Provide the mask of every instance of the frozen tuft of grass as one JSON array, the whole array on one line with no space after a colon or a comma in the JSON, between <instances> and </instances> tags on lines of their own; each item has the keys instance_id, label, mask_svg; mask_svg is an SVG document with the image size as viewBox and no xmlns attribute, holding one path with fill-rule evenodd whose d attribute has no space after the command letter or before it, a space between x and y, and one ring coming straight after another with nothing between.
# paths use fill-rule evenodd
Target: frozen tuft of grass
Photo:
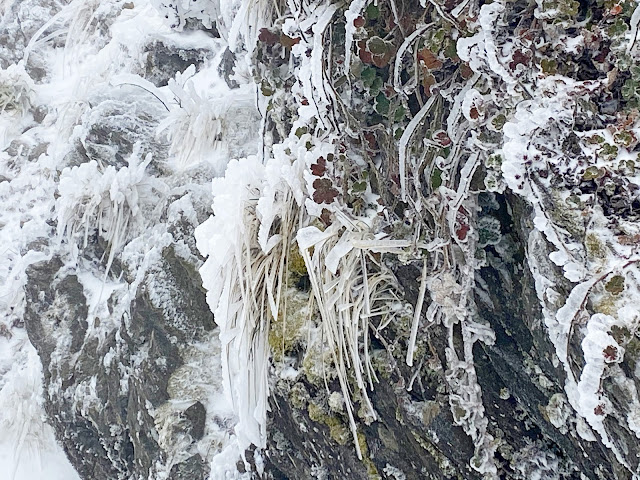
<instances>
[{"instance_id":1,"label":"frozen tuft of grass","mask_svg":"<svg viewBox=\"0 0 640 480\"><path fill-rule=\"evenodd\" d=\"M21 116L28 112L34 100L33 82L25 70L23 64L21 63L17 65L11 65L6 69L0 69L0 113L6 112L19 115Z\"/></svg>"},{"instance_id":2,"label":"frozen tuft of grass","mask_svg":"<svg viewBox=\"0 0 640 480\"><path fill-rule=\"evenodd\" d=\"M151 161L151 153L141 159L141 147L138 142L128 160L128 165L117 170L114 166L102 167L95 160L70 169L66 167L62 172L58 189L60 196L56 203L58 233L61 238L65 236L73 241L80 240L82 247L86 247L90 236L95 232L107 242L108 254L106 269L107 275L117 253L134 231L142 232L150 218L149 213L153 211L159 200L167 191L167 187L161 180L147 175L146 169Z\"/></svg>"}]
</instances>

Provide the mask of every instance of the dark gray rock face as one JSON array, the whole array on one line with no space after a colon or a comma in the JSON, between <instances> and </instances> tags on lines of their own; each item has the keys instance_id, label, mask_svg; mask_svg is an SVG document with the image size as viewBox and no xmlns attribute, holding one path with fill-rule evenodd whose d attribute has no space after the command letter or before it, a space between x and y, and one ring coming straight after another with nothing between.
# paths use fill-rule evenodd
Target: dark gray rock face
<instances>
[{"instance_id":1,"label":"dark gray rock face","mask_svg":"<svg viewBox=\"0 0 640 480\"><path fill-rule=\"evenodd\" d=\"M157 468L156 462L165 463L165 453L159 445L153 412L168 399L167 387L170 375L183 363L180 346L195 341L213 328L212 317L204 299L204 294L192 281L192 266L186 266L168 247L154 273L149 273L118 328L103 336L87 334L88 307L83 288L74 272L65 270L59 258L33 265L28 271L27 306L25 321L30 339L40 354L44 367L45 386L48 393L45 408L71 461L83 478L149 478ZM196 402L185 411L184 434L190 435L195 441L203 437L206 411L202 403ZM174 465L172 471L173 479L204 479L207 469L204 460L196 454L184 464ZM152 299L152 293L164 288L181 292L169 301L174 310L188 312L183 316L167 316L167 305L160 305Z\"/></svg>"},{"instance_id":2,"label":"dark gray rock face","mask_svg":"<svg viewBox=\"0 0 640 480\"><path fill-rule=\"evenodd\" d=\"M158 124L167 112L165 106L150 93L141 88L129 85L120 85L106 95L97 95L93 100L97 103L85 112L81 121L82 125L81 133L73 139L75 148L68 153L65 159L69 166L75 166L93 159L104 165L113 165L119 168L127 165L127 158L133 153L136 143L142 145L145 153L152 153L156 165L166 160L168 144L160 139L154 139Z\"/></svg>"},{"instance_id":3,"label":"dark gray rock face","mask_svg":"<svg viewBox=\"0 0 640 480\"><path fill-rule=\"evenodd\" d=\"M169 440L162 436L157 418L170 399L169 384L171 376L182 365L187 347L206 338L215 325L196 271L200 261L195 254L193 233L198 217L167 219L167 210L179 197L170 197L164 213L159 209L154 219L164 228L169 239L153 253L154 245L142 245L140 255L149 254L144 268L116 261L107 279L104 272L105 241L93 232L79 262L70 262L64 247L50 260L31 265L27 272L25 324L29 336L43 363L46 412L70 460L82 478L136 479L156 478L160 471L171 470L173 479L204 479L208 471L208 463L196 452L196 442L203 438L207 416L204 405L192 397L178 398L186 409L184 422L174 422ZM93 99L98 103L85 113L80 136L65 160L70 167L95 159L103 166L124 168L137 143L144 153L151 151L155 161L147 173L159 175L160 160L166 157L167 145L159 141L149 142L165 109L144 97L149 93L125 86ZM172 450L179 448L190 454L185 466ZM86 282L86 275L102 285L96 293ZM95 299L107 309L96 311ZM139 231L129 235L126 240L134 240Z\"/></svg>"},{"instance_id":4,"label":"dark gray rock face","mask_svg":"<svg viewBox=\"0 0 640 480\"><path fill-rule=\"evenodd\" d=\"M145 70L145 78L158 87L166 86L169 80L175 77L175 72L183 72L191 65L196 65L198 68L212 52L204 49L184 49L165 44L160 41L155 41L147 46Z\"/></svg>"}]
</instances>

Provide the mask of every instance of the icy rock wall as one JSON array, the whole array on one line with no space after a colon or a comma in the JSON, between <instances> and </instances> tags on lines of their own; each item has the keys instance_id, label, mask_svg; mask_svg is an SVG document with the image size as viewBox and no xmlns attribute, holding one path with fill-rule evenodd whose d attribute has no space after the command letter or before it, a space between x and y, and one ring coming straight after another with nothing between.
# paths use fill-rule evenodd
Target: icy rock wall
<instances>
[{"instance_id":1,"label":"icy rock wall","mask_svg":"<svg viewBox=\"0 0 640 480\"><path fill-rule=\"evenodd\" d=\"M34 456L36 470L63 458L48 429L38 434L44 417L80 478L149 479L317 478L392 479L630 479L638 477L639 402L637 390L638 210L638 7L635 1L354 2L78 1L65 2L2 2L0 41L0 179L2 256L0 260L0 404L23 422L0 417L14 448L0 450L17 472Z\"/></svg>"}]
</instances>

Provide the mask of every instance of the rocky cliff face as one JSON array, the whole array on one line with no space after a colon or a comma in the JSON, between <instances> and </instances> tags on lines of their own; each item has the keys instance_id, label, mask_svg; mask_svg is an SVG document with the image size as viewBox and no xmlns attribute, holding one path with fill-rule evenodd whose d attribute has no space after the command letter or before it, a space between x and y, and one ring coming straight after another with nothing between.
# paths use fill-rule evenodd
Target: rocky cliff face
<instances>
[{"instance_id":1,"label":"rocky cliff face","mask_svg":"<svg viewBox=\"0 0 640 480\"><path fill-rule=\"evenodd\" d=\"M38 477L51 465L51 478L187 480L222 479L633 479L639 475L640 402L638 398L638 191L638 27L640 8L632 1L377 2L277 4L199 0L172 3L156 1L53 2L35 1L0 4L0 177L0 241L6 248L0 259L0 412L0 458L13 465L14 478ZM63 457L42 417L72 466L57 467Z\"/></svg>"},{"instance_id":2,"label":"rocky cliff face","mask_svg":"<svg viewBox=\"0 0 640 480\"><path fill-rule=\"evenodd\" d=\"M500 478L525 479L632 478L612 453L594 437L584 438L587 426L571 409L564 392L564 372L554 362L554 348L546 335L533 278L526 260L530 254L526 246L531 236L531 210L515 197L508 195L494 198L500 208L493 212L501 222L503 237L500 247L486 249L492 260L476 273L477 291L475 295L479 318L491 326L497 337L493 345L476 345L474 351L475 365L490 432L495 439L495 455L500 467ZM384 333L380 343L373 341L377 349L376 365L382 379L370 396L379 419L363 426L360 439L366 447L367 454L363 461L358 460L349 441L345 442L346 431L338 413L333 412L322 381L313 382L308 375L299 377L296 383L280 380L275 387L271 408L269 458L285 478L397 478L416 479L483 478L468 465L474 454L474 445L461 427L456 425L449 403L445 377L447 340L445 332L433 325L423 330L425 360L411 370L405 363L406 333L396 327ZM416 267L399 265L393 268L408 302L414 302L418 295L420 271ZM636 442L627 436L627 449Z\"/></svg>"}]
</instances>

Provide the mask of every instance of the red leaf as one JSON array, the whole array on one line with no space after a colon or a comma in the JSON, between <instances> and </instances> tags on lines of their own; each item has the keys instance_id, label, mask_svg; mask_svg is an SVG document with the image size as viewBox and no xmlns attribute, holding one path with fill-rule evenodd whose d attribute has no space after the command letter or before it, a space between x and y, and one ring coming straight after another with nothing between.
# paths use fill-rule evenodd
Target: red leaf
<instances>
[{"instance_id":1,"label":"red leaf","mask_svg":"<svg viewBox=\"0 0 640 480\"><path fill-rule=\"evenodd\" d=\"M603 355L605 359L605 361L610 362L614 362L617 358L618 352L618 348L613 345L608 345L603 351Z\"/></svg>"},{"instance_id":2,"label":"red leaf","mask_svg":"<svg viewBox=\"0 0 640 480\"><path fill-rule=\"evenodd\" d=\"M462 64L460 67L460 73L463 79L466 80L470 79L473 75L473 71L469 66L468 64Z\"/></svg>"},{"instance_id":3,"label":"red leaf","mask_svg":"<svg viewBox=\"0 0 640 480\"><path fill-rule=\"evenodd\" d=\"M326 168L326 161L323 157L319 157L317 161L317 163L311 165L311 171L314 176L316 176L320 177L325 174Z\"/></svg>"},{"instance_id":4,"label":"red leaf","mask_svg":"<svg viewBox=\"0 0 640 480\"><path fill-rule=\"evenodd\" d=\"M640 243L640 235L636 234L631 236L626 235L622 235L617 237L620 244L625 245L636 245Z\"/></svg>"},{"instance_id":5,"label":"red leaf","mask_svg":"<svg viewBox=\"0 0 640 480\"><path fill-rule=\"evenodd\" d=\"M299 43L301 38L297 37L291 37L283 33L280 37L280 43L285 47L290 48Z\"/></svg>"},{"instance_id":6,"label":"red leaf","mask_svg":"<svg viewBox=\"0 0 640 480\"><path fill-rule=\"evenodd\" d=\"M596 56L593 57L594 60L599 63L604 63L606 60L610 52L610 48L608 46L604 45Z\"/></svg>"},{"instance_id":7,"label":"red leaf","mask_svg":"<svg viewBox=\"0 0 640 480\"><path fill-rule=\"evenodd\" d=\"M372 55L366 48L366 40L362 40L358 42L360 60L364 63L371 64L373 63L373 59Z\"/></svg>"},{"instance_id":8,"label":"red leaf","mask_svg":"<svg viewBox=\"0 0 640 480\"><path fill-rule=\"evenodd\" d=\"M275 45L280 41L280 37L266 28L261 28L258 38L260 41L268 45Z\"/></svg>"},{"instance_id":9,"label":"red leaf","mask_svg":"<svg viewBox=\"0 0 640 480\"><path fill-rule=\"evenodd\" d=\"M623 9L621 5L617 4L612 7L609 12L610 15L615 16L621 13L622 13Z\"/></svg>"},{"instance_id":10,"label":"red leaf","mask_svg":"<svg viewBox=\"0 0 640 480\"><path fill-rule=\"evenodd\" d=\"M443 130L440 130L435 132L432 136L433 140L437 142L441 146L445 147L449 146L452 142L447 133Z\"/></svg>"},{"instance_id":11,"label":"red leaf","mask_svg":"<svg viewBox=\"0 0 640 480\"><path fill-rule=\"evenodd\" d=\"M436 86L436 81L435 77L431 74L427 74L429 75L423 76L422 83L424 89L427 96L431 96L435 93L431 91L431 86L432 88L435 84Z\"/></svg>"},{"instance_id":12,"label":"red leaf","mask_svg":"<svg viewBox=\"0 0 640 480\"><path fill-rule=\"evenodd\" d=\"M353 21L353 23L354 27L359 28L364 27L365 23L365 19L361 16L357 16Z\"/></svg>"},{"instance_id":13,"label":"red leaf","mask_svg":"<svg viewBox=\"0 0 640 480\"><path fill-rule=\"evenodd\" d=\"M478 109L474 106L472 106L469 111L469 115L471 119L476 120L479 118L479 114Z\"/></svg>"},{"instance_id":14,"label":"red leaf","mask_svg":"<svg viewBox=\"0 0 640 480\"><path fill-rule=\"evenodd\" d=\"M330 204L338 196L339 192L334 188L333 188L331 180L325 178L316 179L313 183L313 187L315 190L313 194L313 199L316 203L320 204L325 203Z\"/></svg>"},{"instance_id":15,"label":"red leaf","mask_svg":"<svg viewBox=\"0 0 640 480\"><path fill-rule=\"evenodd\" d=\"M516 50L513 55L512 60L509 65L512 71L515 71L517 66L521 64L527 66L530 62L530 56L525 53L524 51L520 50Z\"/></svg>"},{"instance_id":16,"label":"red leaf","mask_svg":"<svg viewBox=\"0 0 640 480\"><path fill-rule=\"evenodd\" d=\"M594 414L599 416L603 416L605 414L604 405L602 404L598 404L594 409Z\"/></svg>"},{"instance_id":17,"label":"red leaf","mask_svg":"<svg viewBox=\"0 0 640 480\"><path fill-rule=\"evenodd\" d=\"M462 241L466 240L467 235L470 229L469 225L463 224L455 231L456 235L460 241Z\"/></svg>"},{"instance_id":18,"label":"red leaf","mask_svg":"<svg viewBox=\"0 0 640 480\"><path fill-rule=\"evenodd\" d=\"M363 136L367 142L369 150L374 151L376 151L378 147L376 138L374 134L370 132L366 132Z\"/></svg>"},{"instance_id":19,"label":"red leaf","mask_svg":"<svg viewBox=\"0 0 640 480\"><path fill-rule=\"evenodd\" d=\"M423 62L427 69L432 70L439 70L443 66L443 62L439 59L437 57L433 52L427 48L422 48L424 49L419 50L417 54L418 59Z\"/></svg>"},{"instance_id":20,"label":"red leaf","mask_svg":"<svg viewBox=\"0 0 640 480\"><path fill-rule=\"evenodd\" d=\"M382 55L373 55L372 58L372 62L375 66L379 68L383 68L388 65L393 55L393 51L389 51Z\"/></svg>"},{"instance_id":21,"label":"red leaf","mask_svg":"<svg viewBox=\"0 0 640 480\"><path fill-rule=\"evenodd\" d=\"M332 224L331 216L331 212L323 207L322 212L320 218L324 224L328 227Z\"/></svg>"},{"instance_id":22,"label":"red leaf","mask_svg":"<svg viewBox=\"0 0 640 480\"><path fill-rule=\"evenodd\" d=\"M465 241L468 233L470 231L470 227L468 221L468 215L466 211L463 207L460 207L456 215L456 223L457 227L455 231L457 238L461 241Z\"/></svg>"}]
</instances>

